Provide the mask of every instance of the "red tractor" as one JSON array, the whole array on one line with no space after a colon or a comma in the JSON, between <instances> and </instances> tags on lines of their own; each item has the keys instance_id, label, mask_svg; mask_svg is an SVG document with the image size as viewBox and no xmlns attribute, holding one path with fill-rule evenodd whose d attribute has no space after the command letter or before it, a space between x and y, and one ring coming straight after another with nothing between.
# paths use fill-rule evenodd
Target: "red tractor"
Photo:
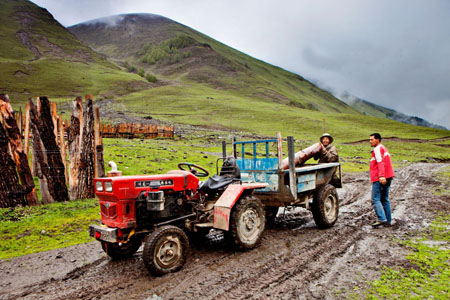
<instances>
[{"instance_id":1,"label":"red tractor","mask_svg":"<svg viewBox=\"0 0 450 300\"><path fill-rule=\"evenodd\" d=\"M334 225L338 217L339 199L335 189L342 186L340 163L335 163L295 166L294 147L294 137L288 137L289 170L283 167L281 134L275 139L253 141L233 142L233 157L226 158L226 149L223 143L223 157L216 162L223 160L221 170L216 166L217 174L204 181L198 179L209 176L208 171L201 167L190 163L179 163L179 170L170 171L166 174L158 175L124 176L94 179L97 198L99 198L103 226L91 225L89 234L101 242L103 250L113 259L133 255L144 242L143 260L150 272L156 275L161 275L179 270L185 262L189 244L186 233L207 234L212 228L224 231L225 237L240 248L249 249L258 245L265 229L266 217L271 220L276 216L279 207L303 207L311 211L318 228L329 228ZM277 144L278 157L269 157L269 147L271 143ZM265 157L257 158L257 145L265 147ZM245 158L245 146L254 148L252 158ZM237 159L237 145L241 147L241 158Z\"/></svg>"},{"instance_id":2,"label":"red tractor","mask_svg":"<svg viewBox=\"0 0 450 300\"><path fill-rule=\"evenodd\" d=\"M265 228L265 212L261 201L251 196L255 189L267 187L266 183L241 183L239 169L234 158L230 157L225 159L220 173L209 178L205 181L199 181L199 178L209 176L208 170L192 163L179 163L179 170L173 170L161 175L147 175L98 178L94 180L97 198L99 198L103 225L90 225L90 235L101 242L103 249L113 260L133 255L144 242L143 259L146 266L153 275L161 275L179 270L185 262L189 244L186 232L205 235L213 228L224 230L231 241L241 248L253 248L259 243Z\"/></svg>"}]
</instances>

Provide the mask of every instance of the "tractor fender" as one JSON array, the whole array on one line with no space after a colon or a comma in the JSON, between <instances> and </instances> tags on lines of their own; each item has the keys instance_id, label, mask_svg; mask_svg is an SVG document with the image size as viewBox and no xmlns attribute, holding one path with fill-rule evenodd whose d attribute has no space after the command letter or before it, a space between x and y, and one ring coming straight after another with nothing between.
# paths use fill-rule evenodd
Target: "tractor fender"
<instances>
[{"instance_id":1,"label":"tractor fender","mask_svg":"<svg viewBox=\"0 0 450 300\"><path fill-rule=\"evenodd\" d=\"M267 187L269 183L245 183L241 184L230 184L214 205L214 220L213 227L219 229L225 230L229 230L229 223L231 211L233 207L236 203L245 190L253 190Z\"/></svg>"}]
</instances>

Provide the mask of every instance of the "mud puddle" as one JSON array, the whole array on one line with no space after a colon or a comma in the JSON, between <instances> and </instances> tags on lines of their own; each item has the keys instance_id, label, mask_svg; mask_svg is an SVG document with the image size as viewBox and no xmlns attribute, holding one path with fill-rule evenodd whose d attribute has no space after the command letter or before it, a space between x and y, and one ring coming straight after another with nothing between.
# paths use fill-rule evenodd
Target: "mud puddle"
<instances>
[{"instance_id":1,"label":"mud puddle","mask_svg":"<svg viewBox=\"0 0 450 300\"><path fill-rule=\"evenodd\" d=\"M426 227L431 221L436 212L450 212L450 198L446 196L436 196L431 193L442 184L432 179L432 173L450 164L431 164L419 163L397 170L391 189L391 202L395 224L388 228L373 229L369 224L375 219L370 202L370 186L367 173L349 174L344 177L344 187L339 190L340 204L339 220L333 228L325 230L317 229L310 213L305 210L280 211L274 223L267 230L259 247L250 251L237 251L225 245L220 233L211 233L206 241L193 243L188 261L181 271L161 277L154 277L147 272L141 258L142 248L131 258L119 261L112 261L105 257L97 242L14 258L10 261L0 261L0 299L152 299L155 294L164 299L332 299L343 298L379 275L382 266L408 266L404 257L408 250L393 241L414 234Z\"/></svg>"}]
</instances>

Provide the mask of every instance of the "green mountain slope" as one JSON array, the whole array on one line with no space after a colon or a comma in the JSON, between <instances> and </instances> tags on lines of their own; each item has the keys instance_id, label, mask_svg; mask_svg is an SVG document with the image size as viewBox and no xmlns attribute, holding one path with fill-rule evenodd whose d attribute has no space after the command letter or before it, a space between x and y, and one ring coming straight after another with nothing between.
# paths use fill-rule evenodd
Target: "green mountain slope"
<instances>
[{"instance_id":1,"label":"green mountain slope","mask_svg":"<svg viewBox=\"0 0 450 300\"><path fill-rule=\"evenodd\" d=\"M403 124L393 121L366 116L300 76L251 57L181 24L160 16L148 14L121 15L90 21L70 27L69 30L90 47L132 72L139 70L143 73L154 74L162 86L129 94L109 102L98 102L103 111L120 111L126 115L140 119L150 116L156 119L172 123L193 125L205 128L273 136L278 130L285 135L293 135L300 139L314 141L326 130L337 136L339 142L365 139L370 132L379 131L384 136L400 136L410 138L427 138L447 136L449 131L425 128Z\"/></svg>"},{"instance_id":2,"label":"green mountain slope","mask_svg":"<svg viewBox=\"0 0 450 300\"><path fill-rule=\"evenodd\" d=\"M244 99L257 99L305 109L328 112L357 113L346 104L298 75L284 70L248 56L188 27L163 17L150 14L130 14L116 16L90 21L73 26L68 29L80 39L96 51L105 55L110 59L123 64L130 69L142 69L146 72L155 74L158 79L171 85L189 87L196 85L206 86L214 90L224 90L239 94Z\"/></svg>"},{"instance_id":3,"label":"green mountain slope","mask_svg":"<svg viewBox=\"0 0 450 300\"><path fill-rule=\"evenodd\" d=\"M2 71L0 75L0 90L4 93L8 93L14 101L23 100L27 98L44 94L50 96L71 96L77 94L89 93L111 95L121 95L147 88L149 84L139 76L123 71L118 67L87 47L65 28L58 23L48 11L26 0L1 0L0 5L0 17L2 21L0 25L0 67Z\"/></svg>"}]
</instances>

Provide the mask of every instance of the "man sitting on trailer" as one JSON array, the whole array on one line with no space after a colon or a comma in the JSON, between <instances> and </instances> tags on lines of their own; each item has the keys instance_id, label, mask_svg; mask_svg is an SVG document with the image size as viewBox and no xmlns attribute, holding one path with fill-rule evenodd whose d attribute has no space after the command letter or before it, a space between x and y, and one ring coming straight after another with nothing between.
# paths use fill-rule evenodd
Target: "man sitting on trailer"
<instances>
[{"instance_id":1,"label":"man sitting on trailer","mask_svg":"<svg viewBox=\"0 0 450 300\"><path fill-rule=\"evenodd\" d=\"M321 151L314 156L315 160L319 159L319 163L325 163L338 162L339 158L338 153L336 148L333 144L332 146L333 141L333 137L329 134L328 133L324 133L320 138Z\"/></svg>"}]
</instances>

